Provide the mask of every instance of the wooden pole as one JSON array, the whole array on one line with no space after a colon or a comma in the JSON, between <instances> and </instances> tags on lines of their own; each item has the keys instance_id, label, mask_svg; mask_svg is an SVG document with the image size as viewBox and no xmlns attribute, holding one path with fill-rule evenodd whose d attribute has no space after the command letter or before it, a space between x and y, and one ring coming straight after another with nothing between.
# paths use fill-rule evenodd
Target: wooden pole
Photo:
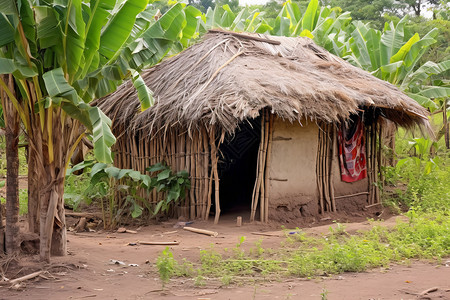
<instances>
[{"instance_id":1,"label":"wooden pole","mask_svg":"<svg viewBox=\"0 0 450 300\"><path fill-rule=\"evenodd\" d=\"M269 177L271 162L273 131L273 126L274 118L273 114L270 114L269 121L268 145L267 149L266 158L265 182L265 186L266 186L265 190L264 201L265 206L264 213L264 222L268 222L269 210L269 206L270 186L270 182Z\"/></svg>"},{"instance_id":2,"label":"wooden pole","mask_svg":"<svg viewBox=\"0 0 450 300\"><path fill-rule=\"evenodd\" d=\"M202 192L201 185L201 163L202 165L201 153L202 139L200 130L197 131L196 148L196 153L195 157L196 165L195 163L196 183L196 188L195 192L196 198L196 218L200 218L202 217L201 213L202 213L201 203L202 199L201 190Z\"/></svg>"},{"instance_id":3,"label":"wooden pole","mask_svg":"<svg viewBox=\"0 0 450 300\"><path fill-rule=\"evenodd\" d=\"M213 169L214 178L215 186L215 215L214 224L217 224L219 220L221 211L220 209L219 188L219 179L217 165L218 160L217 153L217 149L215 141L215 128L214 125L211 131L211 140L210 138L211 146L211 151L213 154L214 159L212 167Z\"/></svg>"},{"instance_id":4,"label":"wooden pole","mask_svg":"<svg viewBox=\"0 0 450 300\"><path fill-rule=\"evenodd\" d=\"M203 158L203 177L202 181L203 187L203 200L202 198L203 207L202 216L205 221L207 218L206 214L207 212L207 205L209 190L208 191L209 183L208 172L209 156L209 152L208 137L207 132L205 126L202 126L202 133L203 151L204 149Z\"/></svg>"},{"instance_id":5,"label":"wooden pole","mask_svg":"<svg viewBox=\"0 0 450 300\"><path fill-rule=\"evenodd\" d=\"M329 126L327 123L324 128L325 137L324 140L323 164L323 182L324 190L325 208L327 211L331 211L331 205L329 187L328 181L329 177L329 162L328 164L329 156L329 134L328 130Z\"/></svg>"},{"instance_id":6,"label":"wooden pole","mask_svg":"<svg viewBox=\"0 0 450 300\"><path fill-rule=\"evenodd\" d=\"M377 165L378 163L379 181L379 185L381 185L381 191L379 188L377 202L378 204L380 201L380 193L383 189L384 185L384 181L382 169L383 164L382 145L383 147L382 132L382 125L381 120L378 125L378 158Z\"/></svg>"},{"instance_id":7,"label":"wooden pole","mask_svg":"<svg viewBox=\"0 0 450 300\"><path fill-rule=\"evenodd\" d=\"M323 214L324 212L323 190L322 181L322 147L323 131L321 125L318 125L319 132L318 135L318 149L316 161L316 167L317 185L319 192L319 201L320 213Z\"/></svg>"},{"instance_id":8,"label":"wooden pole","mask_svg":"<svg viewBox=\"0 0 450 300\"><path fill-rule=\"evenodd\" d=\"M371 200L372 198L372 180L371 153L371 129L372 125L366 127L366 164L368 179L368 204L372 204Z\"/></svg>"},{"instance_id":9,"label":"wooden pole","mask_svg":"<svg viewBox=\"0 0 450 300\"><path fill-rule=\"evenodd\" d=\"M264 196L265 194L265 185L264 176L265 166L267 154L268 141L269 127L269 122L268 111L266 108L264 111L264 145L261 162L262 160L262 165L260 171L261 180L260 191L260 219L263 223L264 222L265 212L265 208L266 206L264 202L265 198Z\"/></svg>"},{"instance_id":10,"label":"wooden pole","mask_svg":"<svg viewBox=\"0 0 450 300\"><path fill-rule=\"evenodd\" d=\"M331 147L330 168L330 172L329 170L330 175L329 186L330 193L331 207L331 211L335 212L336 210L336 205L334 187L334 177L333 170L334 160L336 157L336 133L337 135L334 125L331 125L331 129L330 132L332 136Z\"/></svg>"},{"instance_id":11,"label":"wooden pole","mask_svg":"<svg viewBox=\"0 0 450 300\"><path fill-rule=\"evenodd\" d=\"M261 114L261 126L260 143L258 152L256 176L255 185L253 190L252 199L252 203L250 221L253 222L255 218L258 202L259 197L258 195L260 188L260 176L262 165L261 160L262 162L262 157L264 145L264 116L265 115Z\"/></svg>"},{"instance_id":12,"label":"wooden pole","mask_svg":"<svg viewBox=\"0 0 450 300\"><path fill-rule=\"evenodd\" d=\"M195 161L193 153L195 148L195 134L191 137L190 142L189 150L190 170L191 187L190 190L190 218L191 220L195 219L195 197L194 193L195 185Z\"/></svg>"}]
</instances>

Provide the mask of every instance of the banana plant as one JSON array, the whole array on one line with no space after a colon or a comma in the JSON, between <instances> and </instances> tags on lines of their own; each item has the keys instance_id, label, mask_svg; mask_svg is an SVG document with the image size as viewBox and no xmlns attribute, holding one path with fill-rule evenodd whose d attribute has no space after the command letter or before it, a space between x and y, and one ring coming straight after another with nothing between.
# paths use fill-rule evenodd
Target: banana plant
<instances>
[{"instance_id":1,"label":"banana plant","mask_svg":"<svg viewBox=\"0 0 450 300\"><path fill-rule=\"evenodd\" d=\"M332 8L328 6L320 6L319 1L317 0L311 0L303 13L297 3L288 0L284 4L278 16L275 21L275 25L271 33L272 35L291 36L305 36L311 38L318 44L323 46L329 50L332 46L331 41L333 37L349 25L351 19L349 11L342 13L341 8Z\"/></svg>"},{"instance_id":2,"label":"banana plant","mask_svg":"<svg viewBox=\"0 0 450 300\"><path fill-rule=\"evenodd\" d=\"M168 53L174 44L185 43L192 37L196 27L195 19L198 14L190 8L186 10L182 4L177 4L158 20L153 19L151 11L147 9L148 0L89 0L57 0L53 1L27 0L5 0L0 2L0 74L10 74L14 76L17 94L12 91L4 81L0 79L0 87L8 96L2 101L10 101L18 113L29 138L29 180L37 191L37 199L28 199L40 204L40 219L34 223L40 223L40 255L43 260L50 261L50 254L65 255L66 248L63 193L65 173L74 149L85 135L92 136L95 156L98 160L107 163L112 162L110 146L116 141L110 129L111 122L101 110L89 104L92 100L112 92L123 79L132 77L144 109L152 104L151 92L145 85L138 72L141 68L157 63Z\"/></svg>"},{"instance_id":3,"label":"banana plant","mask_svg":"<svg viewBox=\"0 0 450 300\"><path fill-rule=\"evenodd\" d=\"M237 13L233 12L227 4L222 6L216 5L214 9L208 8L206 14L202 16L202 21L199 30L200 35L210 29L218 28L239 32L246 31L244 32L267 33L273 29L263 18L265 12L261 12L257 9L251 11L247 6Z\"/></svg>"}]
</instances>

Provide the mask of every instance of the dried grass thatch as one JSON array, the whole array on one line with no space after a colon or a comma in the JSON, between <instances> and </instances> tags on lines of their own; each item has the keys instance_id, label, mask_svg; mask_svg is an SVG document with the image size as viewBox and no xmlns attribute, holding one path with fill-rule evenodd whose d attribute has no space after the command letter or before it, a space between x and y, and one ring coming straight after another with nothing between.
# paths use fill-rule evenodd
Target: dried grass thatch
<instances>
[{"instance_id":1,"label":"dried grass thatch","mask_svg":"<svg viewBox=\"0 0 450 300\"><path fill-rule=\"evenodd\" d=\"M175 126L186 128L190 132L197 127L214 125L228 132L233 132L240 122L248 118L253 118L259 115L263 108L268 107L275 114L290 121L307 119L324 121L328 123L345 121L350 114L362 108L377 107L385 117L402 126L410 126L416 124L428 126L427 111L412 99L408 97L392 84L381 80L341 59L318 46L308 38L275 37L258 34L242 34L220 31L210 31L202 41L179 54L142 73L143 79L154 92L155 106L139 114L139 103L136 92L131 82L126 82L114 93L100 101L101 108L117 123L126 128L143 129L153 132Z\"/></svg>"}]
</instances>

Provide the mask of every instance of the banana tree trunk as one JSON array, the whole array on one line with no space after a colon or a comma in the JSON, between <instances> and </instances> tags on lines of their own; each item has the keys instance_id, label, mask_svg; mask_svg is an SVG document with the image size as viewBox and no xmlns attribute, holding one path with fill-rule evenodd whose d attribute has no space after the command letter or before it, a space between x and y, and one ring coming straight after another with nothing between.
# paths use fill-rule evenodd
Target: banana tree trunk
<instances>
[{"instance_id":1,"label":"banana tree trunk","mask_svg":"<svg viewBox=\"0 0 450 300\"><path fill-rule=\"evenodd\" d=\"M18 191L19 185L18 178L19 162L18 151L19 129L19 118L17 112L10 101L3 101L4 114L6 129L5 127L6 147L7 170L6 189L6 220L5 243L6 253L11 254L19 251L20 247L19 232L19 195ZM8 84L11 91L14 91L14 84L12 76L9 76ZM1 97L5 99L6 94Z\"/></svg>"},{"instance_id":2,"label":"banana tree trunk","mask_svg":"<svg viewBox=\"0 0 450 300\"><path fill-rule=\"evenodd\" d=\"M3 223L3 216L2 212L3 210L3 206L0 201L0 256L5 253L5 229Z\"/></svg>"},{"instance_id":3,"label":"banana tree trunk","mask_svg":"<svg viewBox=\"0 0 450 300\"><path fill-rule=\"evenodd\" d=\"M39 187L40 185L38 173L37 156L36 158L37 153L32 147L28 147L28 228L30 232L38 234L40 230L39 223L40 225L39 216L39 205L40 201L39 194Z\"/></svg>"},{"instance_id":4,"label":"banana tree trunk","mask_svg":"<svg viewBox=\"0 0 450 300\"><path fill-rule=\"evenodd\" d=\"M68 158L68 149L69 141L65 141L65 137L71 138L71 124L63 123L65 122L61 115L61 110L47 114L52 118L52 131L46 130L42 135L42 146L41 157L36 157L45 163L38 165L37 173L44 183L41 187L39 196L40 200L40 256L42 260L49 262L51 255L58 256L64 256L67 251L66 228L63 193L64 193L65 163Z\"/></svg>"}]
</instances>

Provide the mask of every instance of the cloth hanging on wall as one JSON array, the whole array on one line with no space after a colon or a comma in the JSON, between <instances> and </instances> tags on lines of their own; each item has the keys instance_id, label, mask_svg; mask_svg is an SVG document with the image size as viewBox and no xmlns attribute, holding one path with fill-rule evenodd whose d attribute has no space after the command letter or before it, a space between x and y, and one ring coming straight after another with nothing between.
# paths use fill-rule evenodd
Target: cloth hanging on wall
<instances>
[{"instance_id":1,"label":"cloth hanging on wall","mask_svg":"<svg viewBox=\"0 0 450 300\"><path fill-rule=\"evenodd\" d=\"M366 178L367 174L366 157L365 144L364 125L363 118L357 115L352 115L350 120L347 125L343 124L340 129L338 134L339 152L339 156L342 182L354 182Z\"/></svg>"}]
</instances>

